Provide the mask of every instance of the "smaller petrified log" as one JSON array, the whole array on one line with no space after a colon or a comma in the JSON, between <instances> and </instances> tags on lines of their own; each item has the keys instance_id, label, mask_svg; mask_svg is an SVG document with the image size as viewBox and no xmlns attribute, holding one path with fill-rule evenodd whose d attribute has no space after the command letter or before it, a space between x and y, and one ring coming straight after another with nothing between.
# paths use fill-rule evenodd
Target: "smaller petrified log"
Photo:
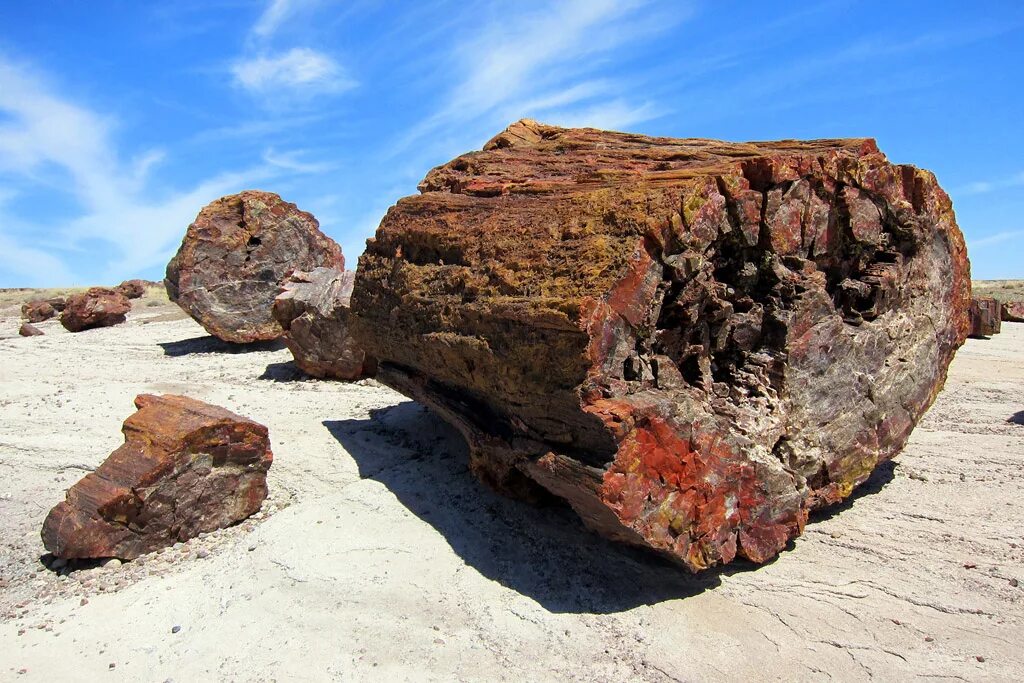
<instances>
[{"instance_id":1,"label":"smaller petrified log","mask_svg":"<svg viewBox=\"0 0 1024 683\"><path fill-rule=\"evenodd\" d=\"M43 332L30 323L25 322L21 325L19 329L19 335L23 337L38 336L44 335L44 332Z\"/></svg>"},{"instance_id":2,"label":"smaller petrified log","mask_svg":"<svg viewBox=\"0 0 1024 683\"><path fill-rule=\"evenodd\" d=\"M132 306L124 295L109 288L93 287L86 292L69 296L65 308L60 317L61 324L69 331L76 332L93 328L111 326L124 322Z\"/></svg>"},{"instance_id":3,"label":"smaller petrified log","mask_svg":"<svg viewBox=\"0 0 1024 683\"><path fill-rule=\"evenodd\" d=\"M969 311L971 328L969 337L981 338L1000 333L1001 326L1000 305L996 299L989 297L972 297Z\"/></svg>"},{"instance_id":4,"label":"smaller petrified log","mask_svg":"<svg viewBox=\"0 0 1024 683\"><path fill-rule=\"evenodd\" d=\"M354 340L349 331L350 303L355 273L332 268L317 268L309 272L296 271L283 285L283 292L274 300L273 315L285 331L284 340L294 357L296 365L310 376L332 379L353 380L374 372L374 363Z\"/></svg>"},{"instance_id":5,"label":"smaller petrified log","mask_svg":"<svg viewBox=\"0 0 1024 683\"><path fill-rule=\"evenodd\" d=\"M33 300L22 305L22 316L31 323L40 322L47 320L55 316L57 311L51 304L46 301L40 300Z\"/></svg>"},{"instance_id":6,"label":"smaller petrified log","mask_svg":"<svg viewBox=\"0 0 1024 683\"><path fill-rule=\"evenodd\" d=\"M227 342L245 343L279 338L284 332L270 312L284 278L297 270L308 270L323 266L344 269L344 259L339 246L320 231L316 218L273 193L257 191L246 191L239 194L224 197L204 207L188 229L179 250L168 265L165 286L169 297L213 335Z\"/></svg>"},{"instance_id":7,"label":"smaller petrified log","mask_svg":"<svg viewBox=\"0 0 1024 683\"><path fill-rule=\"evenodd\" d=\"M1002 303L1001 310L1001 317L1002 321L1017 322L1024 322L1024 301L1010 301Z\"/></svg>"},{"instance_id":8,"label":"smaller petrified log","mask_svg":"<svg viewBox=\"0 0 1024 683\"><path fill-rule=\"evenodd\" d=\"M143 280L139 279L133 279L124 281L113 289L122 294L129 299L136 299L140 298L144 295L147 283Z\"/></svg>"},{"instance_id":9,"label":"smaller petrified log","mask_svg":"<svg viewBox=\"0 0 1024 683\"><path fill-rule=\"evenodd\" d=\"M51 510L42 527L42 539L46 549L59 558L90 558L113 557L130 560L151 551L237 522L258 511L267 494L266 475L273 460L266 427L222 408L182 396L139 395L134 402L139 410L126 420L122 429L126 441L97 468L68 490L66 499Z\"/></svg>"}]
</instances>

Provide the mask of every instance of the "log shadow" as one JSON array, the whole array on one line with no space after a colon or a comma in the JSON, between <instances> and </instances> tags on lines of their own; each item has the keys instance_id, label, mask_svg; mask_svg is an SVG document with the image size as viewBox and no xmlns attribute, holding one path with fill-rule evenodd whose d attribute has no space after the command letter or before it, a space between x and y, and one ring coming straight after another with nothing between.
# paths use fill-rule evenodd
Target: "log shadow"
<instances>
[{"instance_id":1,"label":"log shadow","mask_svg":"<svg viewBox=\"0 0 1024 683\"><path fill-rule=\"evenodd\" d=\"M163 342L159 343L165 354L172 357L179 357L196 354L209 354L214 353L237 354L267 351L275 351L285 348L284 342L280 340L263 341L243 344L226 342L210 335L171 342Z\"/></svg>"},{"instance_id":2,"label":"log shadow","mask_svg":"<svg viewBox=\"0 0 1024 683\"><path fill-rule=\"evenodd\" d=\"M533 506L498 495L476 480L468 470L467 448L462 438L451 426L419 404L411 401L372 411L370 419L323 421L324 426L355 460L362 478L372 479L385 485L409 511L435 528L464 561L485 576L540 603L549 612L608 614L669 600L690 597L721 584L721 576L757 568L753 563L740 562L692 576L687 570L651 552L607 541L586 529L568 505Z\"/></svg>"},{"instance_id":3,"label":"log shadow","mask_svg":"<svg viewBox=\"0 0 1024 683\"><path fill-rule=\"evenodd\" d=\"M896 462L889 460L878 465L867 479L861 484L845 499L840 503L812 512L809 517L809 523L815 523L828 520L851 508L859 498L880 492L885 485L892 481L895 477Z\"/></svg>"},{"instance_id":4,"label":"log shadow","mask_svg":"<svg viewBox=\"0 0 1024 683\"><path fill-rule=\"evenodd\" d=\"M269 363L258 379L283 383L310 381L315 379L305 373L297 367L293 361L285 361L281 362Z\"/></svg>"},{"instance_id":5,"label":"log shadow","mask_svg":"<svg viewBox=\"0 0 1024 683\"><path fill-rule=\"evenodd\" d=\"M1024 425L1024 410L1017 412L1011 416L1007 419L1007 423L1019 425Z\"/></svg>"}]
</instances>

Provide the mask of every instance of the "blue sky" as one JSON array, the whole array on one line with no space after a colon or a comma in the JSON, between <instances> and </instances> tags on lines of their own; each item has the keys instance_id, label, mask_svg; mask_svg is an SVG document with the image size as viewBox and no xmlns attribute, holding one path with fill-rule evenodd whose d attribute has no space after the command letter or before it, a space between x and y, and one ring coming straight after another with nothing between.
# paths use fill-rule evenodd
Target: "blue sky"
<instances>
[{"instance_id":1,"label":"blue sky","mask_svg":"<svg viewBox=\"0 0 1024 683\"><path fill-rule=\"evenodd\" d=\"M510 122L525 116L560 125L589 125L658 135L746 140L874 136L891 160L931 169L953 198L977 278L1024 278L1024 2L852 1L779 3L661 0L566 0L554 2L255 0L179 0L173 3L97 2L11 2L0 5L0 287L113 283L129 277L160 278L186 227L204 203L248 187L274 191L317 216L324 231L341 243L351 268L389 205L409 193L431 167L480 145Z\"/></svg>"}]
</instances>

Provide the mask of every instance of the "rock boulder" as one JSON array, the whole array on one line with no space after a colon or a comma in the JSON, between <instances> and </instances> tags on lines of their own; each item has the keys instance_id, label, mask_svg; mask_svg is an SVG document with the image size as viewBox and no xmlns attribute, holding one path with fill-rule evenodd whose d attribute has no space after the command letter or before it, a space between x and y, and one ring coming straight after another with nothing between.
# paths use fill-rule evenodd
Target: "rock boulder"
<instances>
[{"instance_id":1,"label":"rock boulder","mask_svg":"<svg viewBox=\"0 0 1024 683\"><path fill-rule=\"evenodd\" d=\"M309 272L296 272L283 284L283 291L275 300L272 313L285 332L284 339L294 357L296 365L307 374L321 378L348 380L358 379L373 371L373 362L354 341L349 331L349 305L355 276L354 272L328 268L317 268Z\"/></svg>"},{"instance_id":2,"label":"rock boulder","mask_svg":"<svg viewBox=\"0 0 1024 683\"><path fill-rule=\"evenodd\" d=\"M428 173L418 195L402 199L388 212L360 260L352 299L353 335L379 360L377 379L430 406L460 429L470 446L471 469L501 491L530 498L547 493L566 499L590 527L611 538L654 549L696 571L740 557L764 563L800 534L811 510L843 500L882 462L897 454L945 381L948 364L968 333L969 264L949 198L928 171L890 163L870 139L733 143L699 139L669 139L585 129L563 129L522 120L491 140L481 152L466 154Z\"/></svg>"},{"instance_id":3,"label":"rock boulder","mask_svg":"<svg viewBox=\"0 0 1024 683\"><path fill-rule=\"evenodd\" d=\"M109 288L93 287L83 293L70 295L67 299L65 308L60 317L61 324L69 331L76 332L94 328L110 326L124 322L127 314L131 309L131 304L125 296Z\"/></svg>"},{"instance_id":4,"label":"rock boulder","mask_svg":"<svg viewBox=\"0 0 1024 683\"><path fill-rule=\"evenodd\" d=\"M165 284L169 297L213 335L225 341L241 343L280 338L283 331L270 312L284 279L295 270L309 270L322 266L344 269L344 260L339 246L319 230L319 224L313 216L270 192L246 191L219 199L206 206L189 227L179 250L168 265Z\"/></svg>"},{"instance_id":5,"label":"rock boulder","mask_svg":"<svg viewBox=\"0 0 1024 683\"><path fill-rule=\"evenodd\" d=\"M266 427L219 407L181 396L139 395L134 402L138 410L126 420L122 430L126 440L100 466L69 489L65 500L51 510L42 527L42 539L46 549L58 558L115 558L129 559L245 519L259 509L267 494L266 475L273 460Z\"/></svg>"}]
</instances>

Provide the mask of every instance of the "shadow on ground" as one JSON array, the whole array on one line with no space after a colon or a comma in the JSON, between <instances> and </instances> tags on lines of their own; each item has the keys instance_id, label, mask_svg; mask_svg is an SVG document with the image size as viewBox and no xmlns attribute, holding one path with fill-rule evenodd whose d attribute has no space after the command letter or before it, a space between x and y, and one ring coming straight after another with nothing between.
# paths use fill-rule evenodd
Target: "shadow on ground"
<instances>
[{"instance_id":1,"label":"shadow on ground","mask_svg":"<svg viewBox=\"0 0 1024 683\"><path fill-rule=\"evenodd\" d=\"M357 463L361 477L381 482L413 513L434 527L465 562L487 577L537 601L549 611L559 613L614 613L666 600L689 597L721 584L721 576L757 568L751 563L740 562L695 576L653 553L606 541L585 529L571 509L562 505L535 507L500 496L479 483L468 470L466 446L456 431L422 406L412 401L372 411L370 419L327 421L322 422Z\"/></svg>"},{"instance_id":2,"label":"shadow on ground","mask_svg":"<svg viewBox=\"0 0 1024 683\"><path fill-rule=\"evenodd\" d=\"M269 363L263 372L257 379L284 383L302 381L308 381L313 379L297 367L293 361Z\"/></svg>"},{"instance_id":3,"label":"shadow on ground","mask_svg":"<svg viewBox=\"0 0 1024 683\"><path fill-rule=\"evenodd\" d=\"M814 512L810 515L809 523L821 522L832 518L851 508L860 498L880 492L883 487L895 478L896 463L890 460L880 464L862 484L855 489L851 495L840 503Z\"/></svg>"},{"instance_id":4,"label":"shadow on ground","mask_svg":"<svg viewBox=\"0 0 1024 683\"><path fill-rule=\"evenodd\" d=\"M196 354L206 354L219 353L234 354L267 351L275 351L285 348L283 341L275 340L242 344L226 342L210 335L177 341L159 343L166 356L178 357Z\"/></svg>"}]
</instances>

